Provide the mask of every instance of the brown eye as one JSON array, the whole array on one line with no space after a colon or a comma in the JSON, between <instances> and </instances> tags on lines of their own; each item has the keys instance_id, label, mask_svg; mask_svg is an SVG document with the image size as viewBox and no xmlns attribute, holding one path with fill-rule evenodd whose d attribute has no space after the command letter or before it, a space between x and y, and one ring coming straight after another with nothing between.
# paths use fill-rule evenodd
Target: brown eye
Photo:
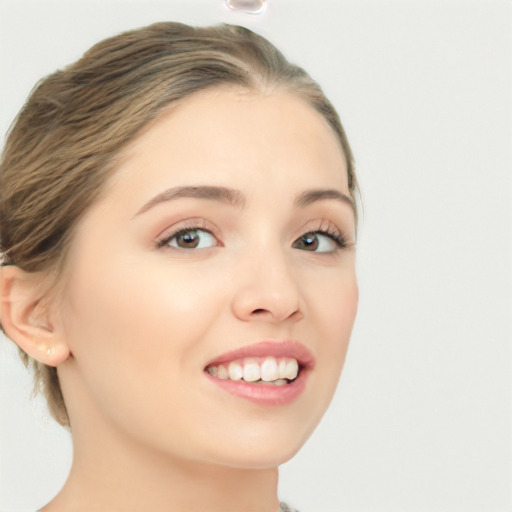
<instances>
[{"instance_id":1,"label":"brown eye","mask_svg":"<svg viewBox=\"0 0 512 512\"><path fill-rule=\"evenodd\" d=\"M314 233L306 233L299 238L294 244L293 247L298 249L310 251L316 251L319 245L318 236Z\"/></svg>"},{"instance_id":2,"label":"brown eye","mask_svg":"<svg viewBox=\"0 0 512 512\"><path fill-rule=\"evenodd\" d=\"M333 238L335 236L328 233L318 232L307 232L294 242L293 247L294 248L311 252L326 253L333 253L338 249L344 246L344 242L340 239L339 241Z\"/></svg>"},{"instance_id":3,"label":"brown eye","mask_svg":"<svg viewBox=\"0 0 512 512\"><path fill-rule=\"evenodd\" d=\"M177 233L167 240L167 245L175 248L186 249L199 249L212 247L217 245L216 241L213 235L207 231L199 229L186 229L188 230L183 230Z\"/></svg>"},{"instance_id":4,"label":"brown eye","mask_svg":"<svg viewBox=\"0 0 512 512\"><path fill-rule=\"evenodd\" d=\"M184 248L197 248L200 239L196 232L191 231L187 233L178 235L176 239L177 246Z\"/></svg>"}]
</instances>

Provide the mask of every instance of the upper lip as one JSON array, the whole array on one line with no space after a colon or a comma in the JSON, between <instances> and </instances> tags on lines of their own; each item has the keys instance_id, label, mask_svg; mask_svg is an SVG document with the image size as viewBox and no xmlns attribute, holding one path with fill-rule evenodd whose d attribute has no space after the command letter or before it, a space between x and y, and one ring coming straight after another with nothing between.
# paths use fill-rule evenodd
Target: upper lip
<instances>
[{"instance_id":1,"label":"upper lip","mask_svg":"<svg viewBox=\"0 0 512 512\"><path fill-rule=\"evenodd\" d=\"M259 357L272 356L276 358L281 357L295 358L301 367L311 369L315 363L315 359L311 350L301 343L294 340L285 340L283 341L263 341L253 344L241 347L237 349L223 353L208 363L205 368L229 362L238 359L253 357Z\"/></svg>"}]
</instances>

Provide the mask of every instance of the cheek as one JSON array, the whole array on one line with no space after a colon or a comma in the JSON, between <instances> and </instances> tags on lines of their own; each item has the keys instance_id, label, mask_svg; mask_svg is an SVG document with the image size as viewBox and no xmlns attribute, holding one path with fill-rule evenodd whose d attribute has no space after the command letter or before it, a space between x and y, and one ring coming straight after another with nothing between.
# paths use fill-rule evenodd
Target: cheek
<instances>
[{"instance_id":1,"label":"cheek","mask_svg":"<svg viewBox=\"0 0 512 512\"><path fill-rule=\"evenodd\" d=\"M316 286L310 301L313 316L318 319L318 323L325 335L325 340L320 344L327 345L332 351L345 345L350 335L355 319L357 311L359 294L355 272L350 272L340 272L338 275L330 276Z\"/></svg>"},{"instance_id":2,"label":"cheek","mask_svg":"<svg viewBox=\"0 0 512 512\"><path fill-rule=\"evenodd\" d=\"M101 267L83 266L79 276L71 281L68 292L69 300L67 319L67 333L72 352L83 379L100 396L104 388L111 389L114 400L117 392L113 387L117 384L111 381L113 371L117 381L134 393L142 392L158 380L169 383L197 363L198 346L217 316L223 300L214 282L201 278L201 273L173 270L165 263L143 267L117 259L115 266L104 263Z\"/></svg>"},{"instance_id":3,"label":"cheek","mask_svg":"<svg viewBox=\"0 0 512 512\"><path fill-rule=\"evenodd\" d=\"M330 385L335 387L344 364L349 342L357 311L359 292L355 272L341 275L336 279L332 279L323 286L319 286L312 302L311 314L314 322L317 326L319 364L325 371L326 380L330 380Z\"/></svg>"},{"instance_id":4,"label":"cheek","mask_svg":"<svg viewBox=\"0 0 512 512\"><path fill-rule=\"evenodd\" d=\"M130 341L138 340L142 348L148 348L154 343L163 342L167 344L173 338L180 338L189 331L199 327L197 312L201 310L201 317L208 316L208 311L217 302L212 299L218 289L212 281L201 278L201 273L182 269L173 269L171 265L162 264L142 266L117 260L114 265L105 264L99 267L81 265L82 271L70 283L67 294L69 300L68 317L74 321L75 329L95 331L94 339L99 337L108 339L111 346L119 342L125 349ZM156 337L151 333L161 333Z\"/></svg>"},{"instance_id":5,"label":"cheek","mask_svg":"<svg viewBox=\"0 0 512 512\"><path fill-rule=\"evenodd\" d=\"M195 382L203 377L200 362L204 360L205 340L225 304L222 288L213 280L204 279L201 273L190 269L171 270L171 265L157 263L146 268L136 267L130 263L117 260L115 265L109 266L105 261L102 267L81 266L81 272L68 284L67 331L74 360L73 374L69 382L75 383L73 403L80 403L82 408L98 412L135 436L150 443L153 436L171 444L183 437L190 427L190 421L198 415L196 410L184 415L184 420L177 421L175 411L188 411L191 403L201 404L201 398L184 391L183 382ZM158 411L159 425L150 424L146 420L154 415ZM172 450L180 451L181 447L172 445Z\"/></svg>"}]
</instances>

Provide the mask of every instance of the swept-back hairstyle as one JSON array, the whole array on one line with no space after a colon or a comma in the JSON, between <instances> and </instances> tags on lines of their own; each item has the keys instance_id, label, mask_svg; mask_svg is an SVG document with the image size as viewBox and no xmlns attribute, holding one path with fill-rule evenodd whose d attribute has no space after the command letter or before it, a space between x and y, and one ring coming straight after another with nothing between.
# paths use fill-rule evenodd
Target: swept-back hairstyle
<instances>
[{"instance_id":1,"label":"swept-back hairstyle","mask_svg":"<svg viewBox=\"0 0 512 512\"><path fill-rule=\"evenodd\" d=\"M163 111L197 91L224 85L266 93L281 88L299 96L325 118L339 139L347 162L349 192L355 200L356 186L351 150L337 113L316 82L301 68L291 63L267 40L244 27L225 24L211 27L194 27L179 23L162 22L115 36L96 44L75 63L44 78L34 89L10 129L0 161L0 249L2 265L15 265L28 272L49 274L56 283L63 265L76 222L97 199L109 175L115 170L116 156L137 134ZM34 369L35 388L45 394L51 414L61 425L70 425L55 368L45 365L31 358L20 349L23 362Z\"/></svg>"}]
</instances>

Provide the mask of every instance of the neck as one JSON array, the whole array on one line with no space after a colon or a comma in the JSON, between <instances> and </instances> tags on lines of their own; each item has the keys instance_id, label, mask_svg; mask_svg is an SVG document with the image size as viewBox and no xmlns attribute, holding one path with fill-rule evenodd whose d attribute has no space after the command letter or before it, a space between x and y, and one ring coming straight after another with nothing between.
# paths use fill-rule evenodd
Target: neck
<instances>
[{"instance_id":1,"label":"neck","mask_svg":"<svg viewBox=\"0 0 512 512\"><path fill-rule=\"evenodd\" d=\"M119 436L105 444L96 439L85 443L79 436L74 438L74 459L68 480L59 495L40 512L120 512L148 510L155 512L232 512L243 510L247 512L277 512L279 508L277 494L278 468L258 469L245 469L225 467L201 462L178 460L162 454L153 453L141 446L129 445Z\"/></svg>"},{"instance_id":2,"label":"neck","mask_svg":"<svg viewBox=\"0 0 512 512\"><path fill-rule=\"evenodd\" d=\"M62 490L41 512L139 512L144 510L154 512L240 512L277 512L279 508L277 493L278 471L275 466L262 469L247 469L216 464L202 460L186 459L143 442L118 426L91 404L86 393L81 393L69 403L81 403L80 408L69 408L73 438L73 464L67 481Z\"/></svg>"}]
</instances>

